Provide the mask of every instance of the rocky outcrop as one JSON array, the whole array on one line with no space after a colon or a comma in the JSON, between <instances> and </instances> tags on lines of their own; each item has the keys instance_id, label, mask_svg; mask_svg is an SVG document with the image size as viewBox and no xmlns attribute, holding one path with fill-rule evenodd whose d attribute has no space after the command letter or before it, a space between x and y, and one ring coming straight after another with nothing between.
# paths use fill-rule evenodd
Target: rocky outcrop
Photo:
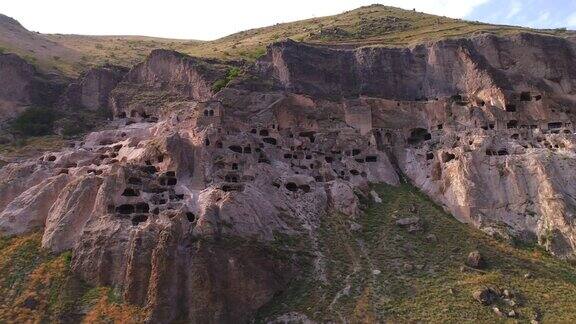
<instances>
[{"instance_id":1,"label":"rocky outcrop","mask_svg":"<svg viewBox=\"0 0 576 324\"><path fill-rule=\"evenodd\" d=\"M566 63L574 60L574 43L565 39L524 33L504 38L491 35L484 35L469 39L446 40L407 48L368 47L355 49L342 49L316 46L287 41L271 45L268 54L260 64L260 69L278 81L287 90L310 95L334 98L366 96L397 100L424 101L463 93L498 106L504 106L509 99L507 91L556 91L568 96L573 85L575 68ZM553 47L558 53L559 61L546 60L547 53ZM542 62L535 68L534 61Z\"/></svg>"},{"instance_id":2,"label":"rocky outcrop","mask_svg":"<svg viewBox=\"0 0 576 324\"><path fill-rule=\"evenodd\" d=\"M9 164L0 169L0 229L5 233L23 233L44 226L43 246L58 251L73 248L73 268L86 282L114 286L131 302L147 308L150 322L170 322L178 318L193 322L219 322L246 321L301 271L301 258L323 256L303 254L281 242L284 236L306 241L312 253L317 245L320 220L340 212L352 227L361 214L362 199L370 196L369 184L383 182L395 185L407 178L459 219L492 234L539 242L559 257L573 257L576 238L573 227L575 146L573 100L573 43L564 39L525 34L506 37L480 36L472 39L443 41L406 49L375 48L341 49L286 42L270 46L268 54L241 78L214 95L211 84L225 76L228 67L218 62L195 59L168 51L154 51L145 62L133 68L110 94L110 104L116 115L115 128L90 134L73 148L44 155L40 160ZM419 218L398 219L396 224L417 236L425 228ZM551 48L558 49L558 60L546 60L543 55ZM322 273L322 262L314 262L317 273Z\"/></svg>"},{"instance_id":3,"label":"rocky outcrop","mask_svg":"<svg viewBox=\"0 0 576 324\"><path fill-rule=\"evenodd\" d=\"M154 116L158 114L157 107L171 103L192 100L207 101L211 96L213 83L225 77L228 67L218 61L195 58L171 50L153 50L146 61L135 66L126 76L118 88L113 91L110 103L115 116L122 117L143 117Z\"/></svg>"},{"instance_id":4,"label":"rocky outcrop","mask_svg":"<svg viewBox=\"0 0 576 324\"><path fill-rule=\"evenodd\" d=\"M71 108L85 108L91 110L105 110L109 109L109 98L110 94L128 71L128 69L122 67L110 65L103 66L91 69L82 75L74 82L69 85L62 100L62 104Z\"/></svg>"},{"instance_id":5,"label":"rocky outcrop","mask_svg":"<svg viewBox=\"0 0 576 324\"><path fill-rule=\"evenodd\" d=\"M57 101L65 86L66 81L57 76L49 75L44 75L38 72L35 67L18 56L14 54L0 54L0 75L2 75L2 80L0 80L0 122L7 120L16 116L27 106L33 105L43 107L50 107Z\"/></svg>"}]
</instances>

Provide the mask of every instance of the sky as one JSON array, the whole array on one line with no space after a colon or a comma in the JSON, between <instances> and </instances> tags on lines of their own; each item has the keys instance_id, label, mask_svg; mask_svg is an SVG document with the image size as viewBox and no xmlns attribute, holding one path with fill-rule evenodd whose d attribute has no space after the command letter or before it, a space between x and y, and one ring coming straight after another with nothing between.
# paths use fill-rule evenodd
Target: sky
<instances>
[{"instance_id":1,"label":"sky","mask_svg":"<svg viewBox=\"0 0 576 324\"><path fill-rule=\"evenodd\" d=\"M71 0L0 0L0 13L13 17L30 30L46 33L80 34L93 35L140 35L173 38L207 40L216 39L243 30L309 18L336 14L362 6L378 3L444 16L502 24L520 25L541 28L554 28L565 27L576 30L576 0L386 0L382 1L372 0L216 0L103 0L92 1Z\"/></svg>"}]
</instances>

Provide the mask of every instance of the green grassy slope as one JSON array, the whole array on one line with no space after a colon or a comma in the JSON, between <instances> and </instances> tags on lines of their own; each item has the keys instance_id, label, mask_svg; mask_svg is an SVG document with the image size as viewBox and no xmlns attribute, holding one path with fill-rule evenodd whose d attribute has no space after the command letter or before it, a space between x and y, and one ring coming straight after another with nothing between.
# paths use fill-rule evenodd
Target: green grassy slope
<instances>
[{"instance_id":1,"label":"green grassy slope","mask_svg":"<svg viewBox=\"0 0 576 324\"><path fill-rule=\"evenodd\" d=\"M362 226L362 230L350 231L350 219L342 215L327 216L322 222L321 249L326 261L325 281L314 280L315 276L310 276L293 283L292 288L279 296L259 314L259 320L289 311L298 311L315 320L347 320L351 322L371 322L389 320L396 322L422 321L427 322L483 322L506 321L491 309L495 306L505 313L514 310L518 315L517 319L527 323L537 318L545 322L576 322L576 269L568 263L554 259L545 252L535 247L516 247L493 239L478 231L458 222L414 188L405 184L398 188L379 184L375 189L383 201L381 204L369 203L364 214L358 221ZM471 296L474 291L484 287L492 287L501 291L508 289L515 294L513 307L501 300L491 306L483 306ZM488 266L484 271L462 268L469 252L478 249L485 256ZM422 232L412 234L396 225L396 219L419 216L425 226ZM436 241L431 240L430 235L435 235Z\"/></svg>"}]
</instances>

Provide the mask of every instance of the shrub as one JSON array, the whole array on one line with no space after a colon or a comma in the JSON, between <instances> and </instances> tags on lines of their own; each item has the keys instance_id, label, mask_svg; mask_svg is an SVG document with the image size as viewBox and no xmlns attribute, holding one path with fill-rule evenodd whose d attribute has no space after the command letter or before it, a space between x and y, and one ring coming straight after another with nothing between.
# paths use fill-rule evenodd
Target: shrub
<instances>
[{"instance_id":1,"label":"shrub","mask_svg":"<svg viewBox=\"0 0 576 324\"><path fill-rule=\"evenodd\" d=\"M64 119L59 121L62 130L60 134L66 138L72 137L80 134L84 132L86 127L85 123L82 121L76 121L69 119Z\"/></svg>"},{"instance_id":2,"label":"shrub","mask_svg":"<svg viewBox=\"0 0 576 324\"><path fill-rule=\"evenodd\" d=\"M56 118L56 113L52 109L37 107L28 108L14 120L12 127L14 131L26 136L41 136L51 134L53 129L53 125Z\"/></svg>"},{"instance_id":3,"label":"shrub","mask_svg":"<svg viewBox=\"0 0 576 324\"><path fill-rule=\"evenodd\" d=\"M227 85L241 74L241 69L237 67L233 67L228 70L227 75L225 78L217 81L213 84L212 89L214 92L218 92L227 86Z\"/></svg>"}]
</instances>

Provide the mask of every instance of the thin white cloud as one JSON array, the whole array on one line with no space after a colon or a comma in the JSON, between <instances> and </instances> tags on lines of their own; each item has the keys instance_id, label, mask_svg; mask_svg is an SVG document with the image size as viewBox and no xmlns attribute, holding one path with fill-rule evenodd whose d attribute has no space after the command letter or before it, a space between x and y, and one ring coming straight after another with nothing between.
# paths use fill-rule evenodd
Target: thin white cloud
<instances>
[{"instance_id":1,"label":"thin white cloud","mask_svg":"<svg viewBox=\"0 0 576 324\"><path fill-rule=\"evenodd\" d=\"M546 12L541 13L534 23L531 26L538 28L538 27L543 26L545 27L551 25L551 23L550 19L551 15L550 12L546 11Z\"/></svg>"},{"instance_id":2,"label":"thin white cloud","mask_svg":"<svg viewBox=\"0 0 576 324\"><path fill-rule=\"evenodd\" d=\"M506 19L510 19L514 17L520 13L522 9L522 4L520 1L516 0L510 3L510 10L508 14L506 15Z\"/></svg>"},{"instance_id":3,"label":"thin white cloud","mask_svg":"<svg viewBox=\"0 0 576 324\"><path fill-rule=\"evenodd\" d=\"M576 27L576 12L574 12L567 18L566 22L567 26L572 27Z\"/></svg>"}]
</instances>

